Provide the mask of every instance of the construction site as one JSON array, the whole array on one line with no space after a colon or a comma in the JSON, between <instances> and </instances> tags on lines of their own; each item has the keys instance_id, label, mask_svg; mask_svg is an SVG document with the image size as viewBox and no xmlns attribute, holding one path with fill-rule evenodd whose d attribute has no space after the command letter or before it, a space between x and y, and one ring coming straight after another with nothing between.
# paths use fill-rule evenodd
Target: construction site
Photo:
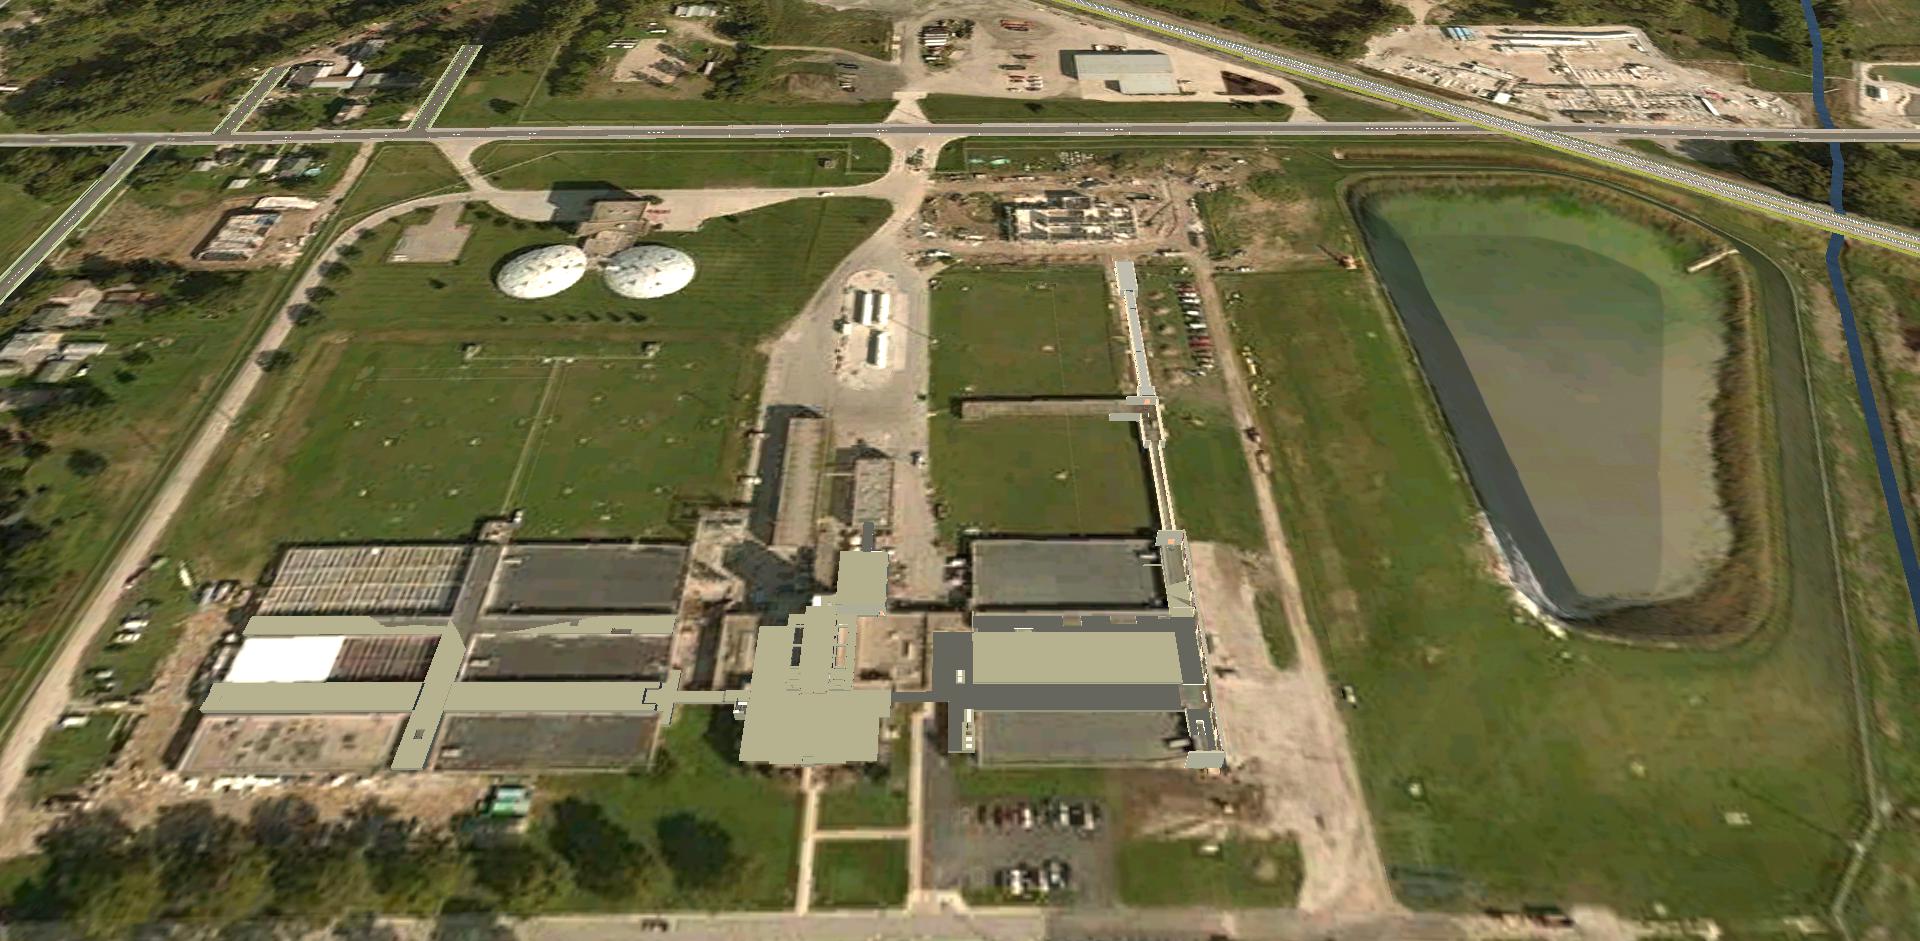
<instances>
[{"instance_id":1,"label":"construction site","mask_svg":"<svg viewBox=\"0 0 1920 941\"><path fill-rule=\"evenodd\" d=\"M1700 125L1722 123L1760 127L1792 126L1804 119L1797 107L1776 95L1671 60L1639 30L1631 27L1553 28L1465 24L1441 27L1409 26L1373 38L1357 63L1380 73L1495 104L1542 119L1584 122Z\"/></svg>"}]
</instances>

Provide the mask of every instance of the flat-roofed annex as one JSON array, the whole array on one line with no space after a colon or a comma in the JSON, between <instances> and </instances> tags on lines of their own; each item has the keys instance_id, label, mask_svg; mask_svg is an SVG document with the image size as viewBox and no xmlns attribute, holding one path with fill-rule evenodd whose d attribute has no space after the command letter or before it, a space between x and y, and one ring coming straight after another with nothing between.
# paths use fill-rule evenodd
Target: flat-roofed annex
<instances>
[{"instance_id":1,"label":"flat-roofed annex","mask_svg":"<svg viewBox=\"0 0 1920 941\"><path fill-rule=\"evenodd\" d=\"M1058 685L1097 684L1140 684L1179 685L1182 681L1178 645L1172 632L1142 631L1017 630L976 632L972 637L974 675L970 681L977 684L1035 684Z\"/></svg>"}]
</instances>

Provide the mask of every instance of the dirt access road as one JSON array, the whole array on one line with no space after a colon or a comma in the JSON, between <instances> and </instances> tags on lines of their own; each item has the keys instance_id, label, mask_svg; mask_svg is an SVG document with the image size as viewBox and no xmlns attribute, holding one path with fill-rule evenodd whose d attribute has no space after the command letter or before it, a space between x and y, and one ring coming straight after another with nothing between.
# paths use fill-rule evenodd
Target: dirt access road
<instances>
[{"instance_id":1,"label":"dirt access road","mask_svg":"<svg viewBox=\"0 0 1920 941\"><path fill-rule=\"evenodd\" d=\"M1207 601L1206 624L1215 636L1216 666L1230 666L1233 672L1214 677L1222 733L1238 774L1259 782L1273 803L1271 809L1300 839L1306 877L1299 904L1303 910L1357 914L1402 912L1390 889L1345 723L1339 712L1307 613L1279 509L1256 456L1259 446L1241 434L1243 456L1251 479L1272 569L1295 652L1294 665L1283 671L1272 665L1252 602L1252 589L1240 573L1238 560L1215 546L1195 546L1196 594ZM1211 262L1191 253L1181 259L1193 270L1207 321L1223 355L1218 359L1234 420L1239 428L1259 427L1246 378L1212 275Z\"/></svg>"},{"instance_id":2,"label":"dirt access road","mask_svg":"<svg viewBox=\"0 0 1920 941\"><path fill-rule=\"evenodd\" d=\"M0 750L0 833L15 834L27 829L7 825L19 808L13 800L42 738L71 703L71 683L98 636L124 598L121 588L151 558L199 478L221 446L240 413L265 374L258 364L258 353L279 348L293 327L284 307L269 315L272 319L230 383L219 394L217 403L170 470L134 532L123 544L54 657L39 673L36 686L16 719L13 731ZM287 296L286 306L299 302L321 279L321 262L333 257L331 251L370 225L387 220L385 214L378 213L347 231L310 262ZM328 200L336 205L357 181L370 156L373 145L363 144Z\"/></svg>"}]
</instances>

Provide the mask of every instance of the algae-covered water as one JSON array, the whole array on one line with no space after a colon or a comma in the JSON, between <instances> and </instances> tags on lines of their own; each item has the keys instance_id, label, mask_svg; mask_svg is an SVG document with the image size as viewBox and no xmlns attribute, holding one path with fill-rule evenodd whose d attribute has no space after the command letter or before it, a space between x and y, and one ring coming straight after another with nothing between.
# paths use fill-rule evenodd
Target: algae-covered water
<instances>
[{"instance_id":1,"label":"algae-covered water","mask_svg":"<svg viewBox=\"0 0 1920 941\"><path fill-rule=\"evenodd\" d=\"M1624 603L1678 597L1692 590L1730 547L1730 527L1717 497L1710 434L1730 290L1712 273L1686 274L1692 250L1653 226L1549 188L1483 190L1414 190L1373 194L1359 201L1359 215L1379 277L1390 295L1457 441L1465 466L1518 575L1532 595L1563 615L1593 614Z\"/></svg>"}]
</instances>

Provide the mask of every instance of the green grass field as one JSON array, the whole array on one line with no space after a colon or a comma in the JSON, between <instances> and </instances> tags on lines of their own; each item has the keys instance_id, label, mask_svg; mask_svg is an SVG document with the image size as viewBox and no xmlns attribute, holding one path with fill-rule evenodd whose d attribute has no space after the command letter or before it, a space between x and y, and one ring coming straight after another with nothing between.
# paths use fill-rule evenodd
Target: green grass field
<instances>
[{"instance_id":1,"label":"green grass field","mask_svg":"<svg viewBox=\"0 0 1920 941\"><path fill-rule=\"evenodd\" d=\"M800 796L780 780L742 767L735 759L738 729L728 710L682 706L673 724L664 730L654 769L645 772L544 777L538 781L540 803L545 808L572 797L594 806L649 850L665 871L639 885L631 897L614 899L578 891L553 906L558 911L644 911L658 909L783 909L791 907L798 865ZM534 824L534 836L548 834L551 820L539 813Z\"/></svg>"},{"instance_id":2,"label":"green grass field","mask_svg":"<svg viewBox=\"0 0 1920 941\"><path fill-rule=\"evenodd\" d=\"M822 841L816 845L814 867L813 905L825 909L870 908L894 908L905 904L908 890L907 854L908 845L906 840L860 841Z\"/></svg>"},{"instance_id":3,"label":"green grass field","mask_svg":"<svg viewBox=\"0 0 1920 941\"><path fill-rule=\"evenodd\" d=\"M1872 74L1875 79L1920 86L1920 65L1885 65L1872 68Z\"/></svg>"},{"instance_id":4,"label":"green grass field","mask_svg":"<svg viewBox=\"0 0 1920 941\"><path fill-rule=\"evenodd\" d=\"M574 186L609 186L643 191L648 189L747 186L829 187L854 185L880 178L888 168L892 154L885 145L873 138L847 140L805 139L724 142L680 141L619 143L599 142L496 142L483 146L474 155L475 165L496 185L517 190Z\"/></svg>"},{"instance_id":5,"label":"green grass field","mask_svg":"<svg viewBox=\"0 0 1920 941\"><path fill-rule=\"evenodd\" d=\"M1283 669L1290 667L1296 658L1296 652L1285 609L1278 594L1273 590L1262 588L1256 594L1256 613L1270 658L1274 665Z\"/></svg>"},{"instance_id":6,"label":"green grass field","mask_svg":"<svg viewBox=\"0 0 1920 941\"><path fill-rule=\"evenodd\" d=\"M851 102L811 102L645 98L644 86L603 84L594 93L559 98L548 94L537 74L531 71L487 71L483 69L468 77L443 112L439 127L482 127L521 124L793 124L870 123L882 120L894 108L894 101Z\"/></svg>"},{"instance_id":7,"label":"green grass field","mask_svg":"<svg viewBox=\"0 0 1920 941\"><path fill-rule=\"evenodd\" d=\"M701 275L680 294L646 303L617 298L592 277L557 297L534 303L508 299L491 286L493 266L529 246L568 240L570 234L473 210L474 230L461 261L448 265L391 264L383 260L400 229L397 221L368 238L346 272L331 278L321 320L296 332L292 363L267 387L245 420L261 432L242 435L203 485L202 508L174 534L179 547L220 571L251 572L287 541L451 538L469 531L477 519L521 506L534 537L663 537L685 534L698 507L732 499L764 362L754 346L796 313L822 277L886 215L884 203L851 199L795 201L715 222L698 232L660 236L695 257ZM480 344L469 359L462 343Z\"/></svg>"},{"instance_id":8,"label":"green grass field","mask_svg":"<svg viewBox=\"0 0 1920 941\"><path fill-rule=\"evenodd\" d=\"M1196 541L1220 542L1250 551L1264 549L1265 539L1260 517L1254 511L1253 486L1231 416L1223 410L1208 406L1191 406L1176 402L1168 407L1166 457L1179 524Z\"/></svg>"},{"instance_id":9,"label":"green grass field","mask_svg":"<svg viewBox=\"0 0 1920 941\"><path fill-rule=\"evenodd\" d=\"M1124 337L1110 303L1104 270L1090 266L1064 266L1048 268L956 268L942 272L932 293L932 328L936 338L932 353L931 400L942 405L962 397L1119 395L1124 367Z\"/></svg>"},{"instance_id":10,"label":"green grass field","mask_svg":"<svg viewBox=\"0 0 1920 941\"><path fill-rule=\"evenodd\" d=\"M1372 286L1341 271L1228 277L1221 288L1245 295L1235 319L1269 379L1268 432L1276 450L1275 486L1295 544L1316 547L1297 559L1308 605L1333 675L1356 686L1365 708L1348 713L1384 852L1404 899L1414 905L1464 906L1555 899L1604 902L1633 914L1661 901L1672 912L1748 916L1822 910L1858 810L1843 658L1833 620L1815 614L1775 627L1734 650L1706 653L1637 650L1604 643L1555 642L1524 622L1487 571L1467 492L1392 323ZM1806 612L1822 610L1818 598L1801 597Z\"/></svg>"},{"instance_id":11,"label":"green grass field","mask_svg":"<svg viewBox=\"0 0 1920 941\"><path fill-rule=\"evenodd\" d=\"M1219 101L1108 101L1058 97L1040 98L1012 98L934 94L922 100L922 111L932 123L1103 121L1172 122L1183 121L1254 121L1277 122L1288 120L1293 109L1275 100L1245 105Z\"/></svg>"},{"instance_id":12,"label":"green grass field","mask_svg":"<svg viewBox=\"0 0 1920 941\"><path fill-rule=\"evenodd\" d=\"M1298 846L1290 839L1273 841L1226 840L1210 844L1204 840L1166 840L1136 839L1122 843L1117 857L1118 889L1123 904L1140 907L1287 908L1295 906L1303 876ZM1216 849L1210 853L1202 849L1210 845Z\"/></svg>"},{"instance_id":13,"label":"green grass field","mask_svg":"<svg viewBox=\"0 0 1920 941\"><path fill-rule=\"evenodd\" d=\"M43 200L12 183L0 183L0 258L6 259L2 264L11 264L46 228L67 207L65 202Z\"/></svg>"},{"instance_id":14,"label":"green grass field","mask_svg":"<svg viewBox=\"0 0 1920 941\"><path fill-rule=\"evenodd\" d=\"M71 729L56 728L47 732L28 771L27 784L27 800L35 803L51 795L72 791L84 784L87 778L104 765L120 744L123 723L117 715L95 714L86 725Z\"/></svg>"},{"instance_id":15,"label":"green grass field","mask_svg":"<svg viewBox=\"0 0 1920 941\"><path fill-rule=\"evenodd\" d=\"M1102 418L1018 417L965 421L941 414L932 421L932 459L936 501L946 512L941 521L942 536L950 542L966 529L1005 535L1144 534L1154 527L1153 505L1142 452L1132 426Z\"/></svg>"},{"instance_id":16,"label":"green grass field","mask_svg":"<svg viewBox=\"0 0 1920 941\"><path fill-rule=\"evenodd\" d=\"M115 613L112 623L118 624L138 610L151 621L139 640L120 646L111 646L112 630L102 632L85 664L86 670L111 669L118 684L114 695L129 696L145 692L150 686L162 662L172 651L184 628L186 619L198 610L190 591L181 587L169 568L161 577L145 580L137 592L131 592ZM90 682L83 674L74 678L75 697L84 696Z\"/></svg>"},{"instance_id":17,"label":"green grass field","mask_svg":"<svg viewBox=\"0 0 1920 941\"><path fill-rule=\"evenodd\" d=\"M466 187L458 172L433 145L421 143L383 143L378 145L364 172L343 200L335 218L334 227L356 220L378 209L411 199L444 193L463 191Z\"/></svg>"},{"instance_id":18,"label":"green grass field","mask_svg":"<svg viewBox=\"0 0 1920 941\"><path fill-rule=\"evenodd\" d=\"M853 781L840 783L821 793L818 826L823 829L870 827L905 827L909 821L909 789L911 785L911 728L909 714L903 707L895 707L893 723L899 732L892 743L884 774L874 777L863 774Z\"/></svg>"}]
</instances>

